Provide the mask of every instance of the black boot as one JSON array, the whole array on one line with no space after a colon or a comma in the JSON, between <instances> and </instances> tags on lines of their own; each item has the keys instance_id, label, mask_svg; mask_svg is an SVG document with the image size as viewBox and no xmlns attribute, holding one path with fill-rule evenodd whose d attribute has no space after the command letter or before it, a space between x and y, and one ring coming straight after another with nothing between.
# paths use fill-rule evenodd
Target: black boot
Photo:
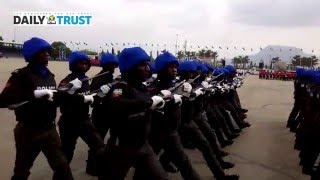
<instances>
[{"instance_id":1,"label":"black boot","mask_svg":"<svg viewBox=\"0 0 320 180\"><path fill-rule=\"evenodd\" d=\"M178 168L177 168L173 165L170 163L165 163L167 164L162 164L163 168L167 171L165 172L176 173L179 171Z\"/></svg>"},{"instance_id":2,"label":"black boot","mask_svg":"<svg viewBox=\"0 0 320 180\"><path fill-rule=\"evenodd\" d=\"M226 140L221 143L221 147L223 147L223 148L227 146L229 146L233 144L233 141L231 140Z\"/></svg>"},{"instance_id":3,"label":"black boot","mask_svg":"<svg viewBox=\"0 0 320 180\"><path fill-rule=\"evenodd\" d=\"M88 150L88 157L86 169L86 173L89 175L93 176L97 176L97 171L96 160L95 162L96 158L96 154L91 151L93 150Z\"/></svg>"},{"instance_id":4,"label":"black boot","mask_svg":"<svg viewBox=\"0 0 320 180\"><path fill-rule=\"evenodd\" d=\"M239 180L240 176L239 178L239 175L226 175L222 177L218 177L215 179L220 180Z\"/></svg>"},{"instance_id":5,"label":"black boot","mask_svg":"<svg viewBox=\"0 0 320 180\"><path fill-rule=\"evenodd\" d=\"M235 165L233 163L227 162L224 162L220 163L220 164L223 169L230 169L234 167Z\"/></svg>"},{"instance_id":6,"label":"black boot","mask_svg":"<svg viewBox=\"0 0 320 180\"><path fill-rule=\"evenodd\" d=\"M244 113L247 113L248 111L248 109L242 109L240 110Z\"/></svg>"},{"instance_id":7,"label":"black boot","mask_svg":"<svg viewBox=\"0 0 320 180\"><path fill-rule=\"evenodd\" d=\"M225 157L229 155L229 153L224 151L220 151L220 155L223 157Z\"/></svg>"}]
</instances>

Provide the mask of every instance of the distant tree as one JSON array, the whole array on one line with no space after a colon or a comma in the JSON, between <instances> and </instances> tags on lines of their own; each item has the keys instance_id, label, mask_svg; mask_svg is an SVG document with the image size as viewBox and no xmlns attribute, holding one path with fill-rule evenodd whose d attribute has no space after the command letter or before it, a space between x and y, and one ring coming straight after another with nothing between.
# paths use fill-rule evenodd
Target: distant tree
<instances>
[{"instance_id":1,"label":"distant tree","mask_svg":"<svg viewBox=\"0 0 320 180\"><path fill-rule=\"evenodd\" d=\"M253 67L253 63L254 62L250 61L250 69L254 68Z\"/></svg>"},{"instance_id":2,"label":"distant tree","mask_svg":"<svg viewBox=\"0 0 320 180\"><path fill-rule=\"evenodd\" d=\"M206 50L204 49L200 49L202 50L199 50L197 54L198 54L198 57L203 58L204 58L206 54Z\"/></svg>"},{"instance_id":3,"label":"distant tree","mask_svg":"<svg viewBox=\"0 0 320 180\"><path fill-rule=\"evenodd\" d=\"M67 45L60 41L56 41L51 44L52 47L51 56L54 60L55 59L59 58L60 53L59 55L61 49L65 50L65 54L67 58L71 53L72 52L70 48L66 46Z\"/></svg>"},{"instance_id":4,"label":"distant tree","mask_svg":"<svg viewBox=\"0 0 320 180\"><path fill-rule=\"evenodd\" d=\"M217 52L218 51L213 51L211 55L211 57L214 61L214 65L216 65L216 61L219 56Z\"/></svg>"},{"instance_id":5,"label":"distant tree","mask_svg":"<svg viewBox=\"0 0 320 180\"><path fill-rule=\"evenodd\" d=\"M0 41L3 41L3 37L1 35L0 37ZM4 45L2 44L4 43L0 43L0 46Z\"/></svg>"},{"instance_id":6,"label":"distant tree","mask_svg":"<svg viewBox=\"0 0 320 180\"><path fill-rule=\"evenodd\" d=\"M292 57L292 66L296 67L297 66L312 67L313 67L318 64L318 58L316 56L306 57L302 57L299 55Z\"/></svg>"},{"instance_id":7,"label":"distant tree","mask_svg":"<svg viewBox=\"0 0 320 180\"><path fill-rule=\"evenodd\" d=\"M222 67L225 67L226 61L226 60L227 59L223 58L222 57L221 62Z\"/></svg>"},{"instance_id":8,"label":"distant tree","mask_svg":"<svg viewBox=\"0 0 320 180\"><path fill-rule=\"evenodd\" d=\"M178 59L183 59L185 56L184 51L178 51L177 56Z\"/></svg>"},{"instance_id":9,"label":"distant tree","mask_svg":"<svg viewBox=\"0 0 320 180\"><path fill-rule=\"evenodd\" d=\"M239 68L240 67L241 65L244 70L245 65L249 63L249 59L250 60L248 56L243 56L245 57L241 56L237 56L239 57L234 57L232 60L232 62L236 68ZM240 66L238 66L239 64Z\"/></svg>"}]
</instances>

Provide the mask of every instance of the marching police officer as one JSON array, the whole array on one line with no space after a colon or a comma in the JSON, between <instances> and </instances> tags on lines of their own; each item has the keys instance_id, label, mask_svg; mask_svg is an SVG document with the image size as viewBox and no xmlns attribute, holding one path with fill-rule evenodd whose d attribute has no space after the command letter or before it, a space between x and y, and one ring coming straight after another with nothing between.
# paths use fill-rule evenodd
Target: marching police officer
<instances>
[{"instance_id":1,"label":"marching police officer","mask_svg":"<svg viewBox=\"0 0 320 180\"><path fill-rule=\"evenodd\" d=\"M94 97L94 102L90 105L93 107L91 116L92 122L98 131L99 134L103 141L108 132L110 127L108 118L105 115L110 113L108 112L109 108L104 108L105 106L104 104L109 101L108 100L104 93L98 91L97 96ZM90 91L93 92L99 90L101 86L112 83L114 78L113 79L113 74L116 67L118 67L118 58L112 54L110 53L105 53L101 55L100 66L102 69L96 76L92 81L90 85ZM87 173L94 176L96 175L96 169L94 165L94 154L90 149L88 152L88 162L86 170Z\"/></svg>"},{"instance_id":2,"label":"marching police officer","mask_svg":"<svg viewBox=\"0 0 320 180\"><path fill-rule=\"evenodd\" d=\"M89 106L94 100L93 96L96 94L90 94L89 82L84 79L88 78L85 74L90 68L91 65L89 57L84 53L75 51L71 53L69 57L69 68L72 73L68 75L60 82L59 86L62 87L69 83L71 80L76 78L83 81L80 88L70 94L74 94L63 101L60 108L61 116L59 122L58 121L61 141L63 150L66 156L69 163L72 161L73 156L77 141L80 136L86 143L91 151L95 154L104 147L103 139L100 136L97 130L92 123L89 118ZM102 93L107 94L110 88L106 85L100 87ZM94 163L93 159L88 159L87 165L90 169L94 168ZM79 99L75 99L76 96L81 96L85 98Z\"/></svg>"},{"instance_id":3,"label":"marching police officer","mask_svg":"<svg viewBox=\"0 0 320 180\"><path fill-rule=\"evenodd\" d=\"M11 180L27 180L30 174L30 170L35 160L41 151L45 155L51 168L54 172L53 179L60 180L71 180L73 179L68 162L62 150L59 136L55 126L56 110L61 100L70 96L66 93L56 93L56 83L54 76L47 67L48 63L51 46L48 42L40 38L34 37L24 43L22 51L25 59L28 65L13 72L0 96L0 107L4 108L16 103L20 103L14 110L18 123L14 130L14 135L16 146L16 158L15 162L14 173ZM79 80L74 80L74 85L81 83ZM77 89L77 87L72 86L72 89Z\"/></svg>"},{"instance_id":4,"label":"marching police officer","mask_svg":"<svg viewBox=\"0 0 320 180\"><path fill-rule=\"evenodd\" d=\"M201 178L198 174L193 168L190 160L184 151L178 132L180 126L181 118L181 111L180 107L182 102L181 95L173 94L168 89L172 88L176 85L175 81L177 73L177 69L179 64L177 58L168 52L164 52L155 59L155 71L157 74L157 78L148 86L148 90L154 95L161 94L164 98L168 100L163 108L159 110L153 112L153 118L151 132L151 138L150 140L155 152L159 153L162 148L164 149L166 154L169 157L163 158L166 156L161 156L160 161L165 168L168 168L168 163L164 161L168 158L173 161L173 162L177 167L185 180L198 180Z\"/></svg>"},{"instance_id":5,"label":"marching police officer","mask_svg":"<svg viewBox=\"0 0 320 180\"><path fill-rule=\"evenodd\" d=\"M131 166L134 166L142 169L144 173L140 173L138 177L142 179L146 179L163 180L168 178L165 172L148 142L151 120L151 111L149 110L162 108L165 104L163 98L157 95L153 96L149 94L146 87L143 83L150 75L149 62L150 58L142 48L138 47L134 47L132 48L125 48L119 55L119 68L120 68L122 81L114 85L110 94L110 99L109 106L112 112L110 120L111 121L110 128L111 138L116 138L116 145L106 149L105 156L100 159L101 167L99 167L99 180L109 179L120 180L124 179Z\"/></svg>"}]
</instances>

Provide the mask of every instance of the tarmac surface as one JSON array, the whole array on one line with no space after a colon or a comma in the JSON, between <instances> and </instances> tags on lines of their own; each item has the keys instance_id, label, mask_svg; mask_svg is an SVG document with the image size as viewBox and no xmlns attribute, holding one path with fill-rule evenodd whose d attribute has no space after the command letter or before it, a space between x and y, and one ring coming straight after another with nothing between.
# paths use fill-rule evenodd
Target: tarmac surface
<instances>
[{"instance_id":1,"label":"tarmac surface","mask_svg":"<svg viewBox=\"0 0 320 180\"><path fill-rule=\"evenodd\" d=\"M249 109L247 121L251 123L251 127L244 130L236 140L234 144L224 149L231 154L226 160L233 162L237 165L233 169L226 171L228 174L233 173L239 174L241 180L307 180L311 178L302 174L301 169L299 165L298 152L293 149L294 141L294 134L290 133L285 127L287 119L293 104L293 81L263 80L258 79L258 76L251 75L246 77L244 86L238 90L243 107ZM13 171L15 156L15 145L13 135L13 130L16 124L14 113L7 109L0 109L0 180L9 180ZM74 158L71 164L72 171L76 180L96 180L97 178L86 175L85 170L87 154L88 149L85 143L79 138ZM29 180L50 180L52 177L52 172L43 154L40 154L34 163ZM12 71L27 64L21 59L8 58L10 59L0 59L0 92L1 92ZM186 150L194 166L204 180L213 179L211 174L205 163L200 152L196 150ZM49 68L56 76L57 83L69 73L68 66L66 62L49 62ZM92 76L101 70L94 66L88 73L88 76ZM183 178L178 174L170 174L170 179L178 180ZM132 169L127 179L131 179Z\"/></svg>"}]
</instances>

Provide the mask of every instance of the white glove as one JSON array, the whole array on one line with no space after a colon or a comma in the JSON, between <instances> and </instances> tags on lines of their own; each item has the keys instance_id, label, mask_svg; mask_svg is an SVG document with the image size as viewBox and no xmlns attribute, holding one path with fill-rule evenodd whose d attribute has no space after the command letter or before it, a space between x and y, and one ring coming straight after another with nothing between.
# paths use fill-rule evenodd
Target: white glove
<instances>
[{"instance_id":1,"label":"white glove","mask_svg":"<svg viewBox=\"0 0 320 180\"><path fill-rule=\"evenodd\" d=\"M69 82L69 83L73 85L67 92L70 94L74 94L74 92L82 87L82 82L77 78L73 80Z\"/></svg>"},{"instance_id":2,"label":"white glove","mask_svg":"<svg viewBox=\"0 0 320 180\"><path fill-rule=\"evenodd\" d=\"M171 96L171 92L167 90L161 90L161 94L163 95L163 98L169 98Z\"/></svg>"},{"instance_id":3,"label":"white glove","mask_svg":"<svg viewBox=\"0 0 320 180\"><path fill-rule=\"evenodd\" d=\"M164 99L162 97L158 96L154 96L151 98L153 102L150 108L153 109L160 109L164 107L165 103Z\"/></svg>"},{"instance_id":4,"label":"white glove","mask_svg":"<svg viewBox=\"0 0 320 180\"><path fill-rule=\"evenodd\" d=\"M58 91L56 90L42 89L44 90L34 90L34 94L35 98L41 98L47 96L47 100L52 101L53 101L53 93Z\"/></svg>"},{"instance_id":5,"label":"white glove","mask_svg":"<svg viewBox=\"0 0 320 180\"><path fill-rule=\"evenodd\" d=\"M104 85L100 87L100 89L103 94L107 94L110 90L110 87L108 85Z\"/></svg>"},{"instance_id":6,"label":"white glove","mask_svg":"<svg viewBox=\"0 0 320 180\"><path fill-rule=\"evenodd\" d=\"M214 86L205 81L202 81L201 85L205 88L207 89L212 87Z\"/></svg>"},{"instance_id":7,"label":"white glove","mask_svg":"<svg viewBox=\"0 0 320 180\"><path fill-rule=\"evenodd\" d=\"M203 93L202 88L197 89L194 93L196 94L196 97L200 96L198 95L203 95Z\"/></svg>"},{"instance_id":8,"label":"white glove","mask_svg":"<svg viewBox=\"0 0 320 180\"><path fill-rule=\"evenodd\" d=\"M90 95L84 95L84 103L90 103L90 104L94 102L94 96L97 94L95 93L94 93Z\"/></svg>"},{"instance_id":9,"label":"white glove","mask_svg":"<svg viewBox=\"0 0 320 180\"><path fill-rule=\"evenodd\" d=\"M182 98L181 97L183 96L176 94L173 95L174 100L174 104L178 104L179 107L182 103Z\"/></svg>"},{"instance_id":10,"label":"white glove","mask_svg":"<svg viewBox=\"0 0 320 180\"><path fill-rule=\"evenodd\" d=\"M186 93L190 93L192 91L192 87L190 83L184 83L183 86L183 91L188 92Z\"/></svg>"}]
</instances>

